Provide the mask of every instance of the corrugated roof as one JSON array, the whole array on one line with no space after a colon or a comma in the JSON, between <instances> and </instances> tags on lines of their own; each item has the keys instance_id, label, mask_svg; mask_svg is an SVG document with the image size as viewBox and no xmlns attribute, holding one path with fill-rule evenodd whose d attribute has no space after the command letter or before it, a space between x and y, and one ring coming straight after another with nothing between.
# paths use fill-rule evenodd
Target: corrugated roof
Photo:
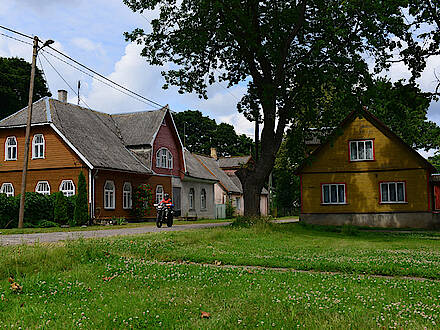
<instances>
[{"instance_id":1,"label":"corrugated roof","mask_svg":"<svg viewBox=\"0 0 440 330\"><path fill-rule=\"evenodd\" d=\"M222 157L218 159L218 163L221 168L240 168L241 165L247 164L251 158L250 154L246 156L240 156L226 157Z\"/></svg>"},{"instance_id":2,"label":"corrugated roof","mask_svg":"<svg viewBox=\"0 0 440 330\"><path fill-rule=\"evenodd\" d=\"M199 178L204 179L216 181L218 181L218 179L208 171L208 169L202 165L202 164L196 157L196 156L191 153L186 149L184 149L184 154L186 165L187 175L191 177Z\"/></svg>"},{"instance_id":3,"label":"corrugated roof","mask_svg":"<svg viewBox=\"0 0 440 330\"><path fill-rule=\"evenodd\" d=\"M207 156L195 155L194 155L220 182L220 183L225 189L226 190L231 193L241 193L241 191L228 176L219 166L217 161L213 158Z\"/></svg>"},{"instance_id":4,"label":"corrugated roof","mask_svg":"<svg viewBox=\"0 0 440 330\"><path fill-rule=\"evenodd\" d=\"M9 116L0 121L0 127L6 127L15 126L26 125L27 121L28 111L28 107L26 107ZM47 96L33 103L32 110L32 123L34 124L43 123L47 122L46 104Z\"/></svg>"}]
</instances>

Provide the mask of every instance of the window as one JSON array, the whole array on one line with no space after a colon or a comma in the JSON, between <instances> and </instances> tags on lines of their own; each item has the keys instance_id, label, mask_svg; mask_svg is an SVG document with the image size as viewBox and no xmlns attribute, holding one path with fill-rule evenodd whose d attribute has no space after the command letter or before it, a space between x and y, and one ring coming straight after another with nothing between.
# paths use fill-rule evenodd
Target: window
<instances>
[{"instance_id":1,"label":"window","mask_svg":"<svg viewBox=\"0 0 440 330\"><path fill-rule=\"evenodd\" d=\"M12 184L13 183L3 183L0 190L0 193L6 194L6 196L11 197L9 196L14 196L14 188Z\"/></svg>"},{"instance_id":2,"label":"window","mask_svg":"<svg viewBox=\"0 0 440 330\"><path fill-rule=\"evenodd\" d=\"M194 197L195 193L194 192L194 188L190 188L189 193L189 208L190 210L194 210L195 206L194 208Z\"/></svg>"},{"instance_id":3,"label":"window","mask_svg":"<svg viewBox=\"0 0 440 330\"><path fill-rule=\"evenodd\" d=\"M71 196L75 195L75 186L72 180L63 180L60 185L59 190L60 191L67 197L71 197Z\"/></svg>"},{"instance_id":4,"label":"window","mask_svg":"<svg viewBox=\"0 0 440 330\"><path fill-rule=\"evenodd\" d=\"M236 197L236 209L239 211L241 208L241 201L240 197Z\"/></svg>"},{"instance_id":5,"label":"window","mask_svg":"<svg viewBox=\"0 0 440 330\"><path fill-rule=\"evenodd\" d=\"M201 209L206 209L206 191L207 190L203 189L201 191Z\"/></svg>"},{"instance_id":6,"label":"window","mask_svg":"<svg viewBox=\"0 0 440 330\"><path fill-rule=\"evenodd\" d=\"M173 167L173 158L171 153L168 149L164 148L162 148L158 150L156 156L156 167L161 168L165 168L172 169Z\"/></svg>"},{"instance_id":7,"label":"window","mask_svg":"<svg viewBox=\"0 0 440 330\"><path fill-rule=\"evenodd\" d=\"M361 141L350 141L349 143L350 155L350 161L355 161L374 160L374 145L373 140L363 140Z\"/></svg>"},{"instance_id":8,"label":"window","mask_svg":"<svg viewBox=\"0 0 440 330\"><path fill-rule=\"evenodd\" d=\"M132 207L132 188L131 183L127 182L125 182L123 188L123 208L126 209L131 209Z\"/></svg>"},{"instance_id":9,"label":"window","mask_svg":"<svg viewBox=\"0 0 440 330\"><path fill-rule=\"evenodd\" d=\"M17 160L17 143L15 135L14 137L9 137L6 139L5 146L5 160Z\"/></svg>"},{"instance_id":10,"label":"window","mask_svg":"<svg viewBox=\"0 0 440 330\"><path fill-rule=\"evenodd\" d=\"M345 184L322 184L322 204L346 204Z\"/></svg>"},{"instance_id":11,"label":"window","mask_svg":"<svg viewBox=\"0 0 440 330\"><path fill-rule=\"evenodd\" d=\"M160 203L162 201L164 197L164 193L163 186L161 185L157 185L156 188L156 203Z\"/></svg>"},{"instance_id":12,"label":"window","mask_svg":"<svg viewBox=\"0 0 440 330\"><path fill-rule=\"evenodd\" d=\"M104 208L107 209L115 209L115 186L113 181L106 181L105 185L104 186Z\"/></svg>"},{"instance_id":13,"label":"window","mask_svg":"<svg viewBox=\"0 0 440 330\"><path fill-rule=\"evenodd\" d=\"M381 203L405 203L406 201L406 191L405 182L381 182L380 185L380 197Z\"/></svg>"},{"instance_id":14,"label":"window","mask_svg":"<svg viewBox=\"0 0 440 330\"><path fill-rule=\"evenodd\" d=\"M44 136L41 134L35 134L32 141L32 159L35 159L44 158L45 143Z\"/></svg>"},{"instance_id":15,"label":"window","mask_svg":"<svg viewBox=\"0 0 440 330\"><path fill-rule=\"evenodd\" d=\"M49 181L39 181L36 186L35 192L45 195L50 195L50 186L48 182Z\"/></svg>"}]
</instances>

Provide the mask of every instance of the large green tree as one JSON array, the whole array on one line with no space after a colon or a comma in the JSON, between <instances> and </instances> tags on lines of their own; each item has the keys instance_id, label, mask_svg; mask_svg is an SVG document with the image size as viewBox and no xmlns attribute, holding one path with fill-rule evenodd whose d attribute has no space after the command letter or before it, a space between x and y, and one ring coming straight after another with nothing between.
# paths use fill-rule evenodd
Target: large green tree
<instances>
[{"instance_id":1,"label":"large green tree","mask_svg":"<svg viewBox=\"0 0 440 330\"><path fill-rule=\"evenodd\" d=\"M203 154L210 154L210 148L213 147L217 149L217 156L227 156L246 155L250 154L253 143L251 139L244 134L238 135L232 125L224 123L217 124L215 120L203 115L200 111L188 110L182 112L174 113L173 116L180 136L182 137L185 147L192 152Z\"/></svg>"},{"instance_id":2,"label":"large green tree","mask_svg":"<svg viewBox=\"0 0 440 330\"><path fill-rule=\"evenodd\" d=\"M31 72L31 64L20 58L0 58L0 120L27 106L28 104L30 74ZM45 96L51 96L42 72L40 69L36 68L34 86L34 100L37 100Z\"/></svg>"},{"instance_id":3,"label":"large green tree","mask_svg":"<svg viewBox=\"0 0 440 330\"><path fill-rule=\"evenodd\" d=\"M356 95L370 76L367 60L374 62L378 71L385 67L392 54L400 45L397 40L403 39L409 28L401 9L407 4L407 0L295 0L181 0L123 0L133 11L155 10L158 16L151 21L152 30L148 32L138 29L126 34L126 38L145 45L141 53L150 64L163 65L168 62L174 63L170 70L163 72L167 84L179 86L179 92L195 92L207 98L207 86L217 81L226 81L230 86L241 83L249 85L246 93L237 108L252 120L260 119L263 125L260 157L254 167L244 168L237 172L244 189L245 216L259 214L259 194L271 171L287 125L295 125L314 116L307 113L319 107L328 86ZM360 100L356 99L353 106L361 107Z\"/></svg>"}]
</instances>

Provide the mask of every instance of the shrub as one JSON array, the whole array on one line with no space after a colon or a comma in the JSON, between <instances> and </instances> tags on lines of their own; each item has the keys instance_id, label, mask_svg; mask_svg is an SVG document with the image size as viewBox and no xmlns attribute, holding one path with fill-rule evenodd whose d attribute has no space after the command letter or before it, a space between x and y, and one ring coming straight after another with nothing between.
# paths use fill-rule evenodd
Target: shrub
<instances>
[{"instance_id":1,"label":"shrub","mask_svg":"<svg viewBox=\"0 0 440 330\"><path fill-rule=\"evenodd\" d=\"M58 223L51 221L43 220L38 223L37 227L41 228L58 227L59 227L59 224Z\"/></svg>"},{"instance_id":2,"label":"shrub","mask_svg":"<svg viewBox=\"0 0 440 330\"><path fill-rule=\"evenodd\" d=\"M86 224L89 219L88 210L87 189L86 180L84 175L82 171L81 171L78 178L78 193L75 199L74 216L73 218L76 224L81 225Z\"/></svg>"},{"instance_id":3,"label":"shrub","mask_svg":"<svg viewBox=\"0 0 440 330\"><path fill-rule=\"evenodd\" d=\"M232 204L232 200L228 198L226 202L226 218L229 219L233 218L235 214L236 209Z\"/></svg>"},{"instance_id":4,"label":"shrub","mask_svg":"<svg viewBox=\"0 0 440 330\"><path fill-rule=\"evenodd\" d=\"M15 197L9 197L4 194L0 194L0 228L10 228L17 227L18 223L18 205Z\"/></svg>"},{"instance_id":5,"label":"shrub","mask_svg":"<svg viewBox=\"0 0 440 330\"><path fill-rule=\"evenodd\" d=\"M39 193L33 192L25 192L25 197L24 222L35 226L42 220L53 221L54 211L53 213L54 207L55 195L44 195ZM16 196L18 206L19 204L20 196ZM18 217L18 211L17 213L17 219Z\"/></svg>"},{"instance_id":6,"label":"shrub","mask_svg":"<svg viewBox=\"0 0 440 330\"><path fill-rule=\"evenodd\" d=\"M59 224L63 225L66 224L70 220L68 212L68 203L67 199L62 192L57 192L53 194L55 195L54 211L54 221Z\"/></svg>"},{"instance_id":7,"label":"shrub","mask_svg":"<svg viewBox=\"0 0 440 330\"><path fill-rule=\"evenodd\" d=\"M133 196L131 214L138 218L142 218L146 217L150 215L153 208L153 194L150 185L146 184L142 184L135 188L133 192Z\"/></svg>"}]
</instances>

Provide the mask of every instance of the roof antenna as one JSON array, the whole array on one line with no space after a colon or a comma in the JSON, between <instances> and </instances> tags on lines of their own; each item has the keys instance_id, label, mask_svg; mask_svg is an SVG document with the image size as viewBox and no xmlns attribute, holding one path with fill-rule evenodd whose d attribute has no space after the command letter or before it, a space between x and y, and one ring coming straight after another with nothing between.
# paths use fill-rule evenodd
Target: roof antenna
<instances>
[{"instance_id":1,"label":"roof antenna","mask_svg":"<svg viewBox=\"0 0 440 330\"><path fill-rule=\"evenodd\" d=\"M77 91L78 100L77 102L79 107L80 103L80 90L81 84L79 79L78 82L78 87L77 85L78 93Z\"/></svg>"}]
</instances>

